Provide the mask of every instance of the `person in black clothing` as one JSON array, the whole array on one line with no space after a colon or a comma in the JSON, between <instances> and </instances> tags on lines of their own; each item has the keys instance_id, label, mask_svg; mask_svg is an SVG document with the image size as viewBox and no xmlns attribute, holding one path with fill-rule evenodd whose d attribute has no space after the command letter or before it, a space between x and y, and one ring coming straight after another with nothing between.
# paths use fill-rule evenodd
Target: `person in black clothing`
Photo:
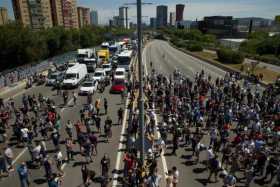
<instances>
[{"instance_id":1,"label":"person in black clothing","mask_svg":"<svg viewBox=\"0 0 280 187\"><path fill-rule=\"evenodd\" d=\"M96 127L99 133L101 132L101 119L98 115L97 117L96 115L95 120Z\"/></svg>"},{"instance_id":2,"label":"person in black clothing","mask_svg":"<svg viewBox=\"0 0 280 187\"><path fill-rule=\"evenodd\" d=\"M272 156L274 157L271 157L266 168L265 178L264 176L263 180L266 180L269 174L270 176L271 174L271 177L269 181L269 183L271 183L274 177L277 173L277 169L279 166L279 161L276 155Z\"/></svg>"},{"instance_id":3,"label":"person in black clothing","mask_svg":"<svg viewBox=\"0 0 280 187\"><path fill-rule=\"evenodd\" d=\"M178 148L178 136L176 132L173 136L173 140L172 141L173 145L172 149L173 147L172 151L172 154L175 155L176 155L176 151Z\"/></svg>"},{"instance_id":4,"label":"person in black clothing","mask_svg":"<svg viewBox=\"0 0 280 187\"><path fill-rule=\"evenodd\" d=\"M104 106L105 114L107 114L108 106L108 102L106 98L104 98Z\"/></svg>"},{"instance_id":5,"label":"person in black clothing","mask_svg":"<svg viewBox=\"0 0 280 187\"><path fill-rule=\"evenodd\" d=\"M208 179L209 183L211 180L211 178L214 173L215 177L215 182L218 182L217 175L218 177L219 167L219 162L218 157L216 154L215 157L212 159L211 159L209 163L210 163L209 166L210 171Z\"/></svg>"},{"instance_id":6,"label":"person in black clothing","mask_svg":"<svg viewBox=\"0 0 280 187\"><path fill-rule=\"evenodd\" d=\"M101 161L101 173L102 173L101 175L106 178L110 177L109 176L110 162L110 160L107 154L105 153Z\"/></svg>"},{"instance_id":7,"label":"person in black clothing","mask_svg":"<svg viewBox=\"0 0 280 187\"><path fill-rule=\"evenodd\" d=\"M123 112L124 112L122 108L121 107L118 111L118 124L121 124L123 120Z\"/></svg>"}]
</instances>

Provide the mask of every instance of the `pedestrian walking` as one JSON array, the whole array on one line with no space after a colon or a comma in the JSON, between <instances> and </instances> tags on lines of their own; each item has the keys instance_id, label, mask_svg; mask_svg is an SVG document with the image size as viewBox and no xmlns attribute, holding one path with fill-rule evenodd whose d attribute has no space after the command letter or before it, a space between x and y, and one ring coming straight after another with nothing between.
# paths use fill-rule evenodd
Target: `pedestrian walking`
<instances>
[{"instance_id":1,"label":"pedestrian walking","mask_svg":"<svg viewBox=\"0 0 280 187\"><path fill-rule=\"evenodd\" d=\"M178 185L179 181L179 174L180 176L179 171L176 166L173 166L172 168L173 180L172 181L173 187L176 187Z\"/></svg>"},{"instance_id":2,"label":"pedestrian walking","mask_svg":"<svg viewBox=\"0 0 280 187\"><path fill-rule=\"evenodd\" d=\"M14 171L13 164L12 164L14 156L13 150L12 150L10 146L7 146L4 150L4 155L7 163L7 167L9 171Z\"/></svg>"},{"instance_id":3,"label":"pedestrian walking","mask_svg":"<svg viewBox=\"0 0 280 187\"><path fill-rule=\"evenodd\" d=\"M108 102L106 98L104 98L104 101L103 99L105 113L107 116L108 106Z\"/></svg>"},{"instance_id":4,"label":"pedestrian walking","mask_svg":"<svg viewBox=\"0 0 280 187\"><path fill-rule=\"evenodd\" d=\"M74 105L76 105L77 99L78 96L76 95L78 94L73 91L72 94Z\"/></svg>"},{"instance_id":5,"label":"pedestrian walking","mask_svg":"<svg viewBox=\"0 0 280 187\"><path fill-rule=\"evenodd\" d=\"M105 153L102 159L101 160L101 176L106 178L108 181L109 176L110 164L110 160L108 156L109 155Z\"/></svg>"},{"instance_id":6,"label":"pedestrian walking","mask_svg":"<svg viewBox=\"0 0 280 187\"><path fill-rule=\"evenodd\" d=\"M18 176L19 174L20 183L21 187L25 187L30 186L29 177L29 172L28 170L25 162L22 162L18 168L17 167Z\"/></svg>"}]
</instances>

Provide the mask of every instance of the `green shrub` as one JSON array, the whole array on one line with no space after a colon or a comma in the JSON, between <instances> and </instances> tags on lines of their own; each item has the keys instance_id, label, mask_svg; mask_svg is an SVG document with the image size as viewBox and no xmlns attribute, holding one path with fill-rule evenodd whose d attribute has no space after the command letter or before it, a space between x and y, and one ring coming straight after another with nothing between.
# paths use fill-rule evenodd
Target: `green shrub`
<instances>
[{"instance_id":1,"label":"green shrub","mask_svg":"<svg viewBox=\"0 0 280 187\"><path fill-rule=\"evenodd\" d=\"M244 59L244 55L242 53L234 51L227 49L219 49L217 52L218 59L223 63L232 64L239 64L243 63Z\"/></svg>"},{"instance_id":2,"label":"green shrub","mask_svg":"<svg viewBox=\"0 0 280 187\"><path fill-rule=\"evenodd\" d=\"M193 52L198 51L202 51L203 49L203 47L199 44L190 44L186 46L186 49Z\"/></svg>"}]
</instances>

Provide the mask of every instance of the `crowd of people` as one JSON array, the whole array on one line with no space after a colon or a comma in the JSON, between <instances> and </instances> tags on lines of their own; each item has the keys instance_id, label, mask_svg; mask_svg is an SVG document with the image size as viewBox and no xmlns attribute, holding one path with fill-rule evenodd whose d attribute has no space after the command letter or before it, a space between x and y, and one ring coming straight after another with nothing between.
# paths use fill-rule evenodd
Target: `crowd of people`
<instances>
[{"instance_id":1,"label":"crowd of people","mask_svg":"<svg viewBox=\"0 0 280 187\"><path fill-rule=\"evenodd\" d=\"M113 121L107 112L109 104L107 98L100 99L92 96L94 94L88 94L84 107L80 111L80 119L76 121L67 120L66 124L62 124L62 118L59 109L58 104L51 99L40 93L39 95L31 95L23 94L21 98L21 103L19 104L12 98L4 102L3 98L0 101L0 132L2 141L1 145L2 149L0 152L0 177L8 176L12 172L16 170L19 176L21 187L29 186L29 168L38 169L43 168L45 172L45 177L50 187L60 186L64 175L64 163L74 162L78 151L84 160L81 169L82 178L85 186L89 186L92 181L95 180L96 172L90 169L89 164L93 162L94 158L98 153L98 144L100 135L105 137L105 143L109 141L112 136L112 129ZM15 139L15 146L27 148L31 159L18 165L14 162L15 157L13 149L10 145L10 133ZM109 171L111 169L109 156L106 153L100 161L101 169L102 186L107 186L110 181ZM63 99L63 107L67 107L72 100L74 105L76 105L77 97L77 93L66 90L61 90L62 93L57 95ZM121 106L115 115L119 117L117 123L121 124L123 120L123 114L124 110ZM107 117L103 124L101 117L101 109ZM120 101L124 100L121 96Z\"/></svg>"},{"instance_id":2,"label":"crowd of people","mask_svg":"<svg viewBox=\"0 0 280 187\"><path fill-rule=\"evenodd\" d=\"M151 74L145 79L145 136L149 143L144 165L138 157L137 142L139 135L139 110L129 103L130 114L127 132L127 148L123 158L123 185L131 187L137 186L160 187L164 180L167 187L176 187L180 183L178 166L172 166L170 170L165 171L164 176L159 173L158 158L166 152L168 147L172 148L171 155L177 156L178 149L187 148L191 149L191 155L188 159L193 165L204 164L208 175L207 182L218 182L221 175L224 186L234 186L240 182L249 187L253 182L261 184L279 184L280 180L279 142L280 134L280 105L279 98L272 94L270 88L263 88L259 85L253 85L245 80L241 80L233 73L227 73L224 77L214 79L203 71L196 74L193 81L177 70L167 76L152 70ZM4 176L16 170L22 187L29 186L29 167L44 168L46 179L50 187L55 187L61 184L64 173L64 163L71 162L75 159L78 150L85 161L80 168L84 186L89 186L98 173L90 169L89 165L98 153L98 134L103 133L106 142L110 142L113 121L107 113L109 103L106 98L94 100L92 94L88 94L86 106L80 111L80 120L74 121L68 120L66 124L62 124L62 119L54 101L40 94L36 96L23 94L20 107L16 106L14 99L10 98L7 102L0 100L0 131L2 142L2 150L0 154L0 175ZM15 167L13 150L8 143L8 135L10 130L14 134L17 146L23 146L27 148L30 154L30 160L23 162ZM109 157L107 153L100 159L102 186L108 186L110 179L111 162ZM57 95L63 97L63 104L67 105L71 97L75 106L77 99L76 93L62 90L58 90ZM117 112L118 119L117 123L122 125L124 110L121 106ZM100 112L102 109L107 117L102 125ZM135 100L134 89L130 89L131 103ZM55 150L54 154L49 153L49 142ZM121 93L121 102L124 103L124 93ZM94 126L98 132L92 131ZM206 154L206 160L201 159ZM64 145L60 145L63 139ZM78 149L74 144L78 144Z\"/></svg>"},{"instance_id":3,"label":"crowd of people","mask_svg":"<svg viewBox=\"0 0 280 187\"><path fill-rule=\"evenodd\" d=\"M172 148L171 155L177 156L177 149L187 148L191 149L191 155L188 159L193 165L204 164L208 174L207 183L218 182L221 176L224 186L234 186L239 183L249 186L254 183L275 185L279 185L280 181L279 143L280 133L280 105L279 98L274 95L269 88L263 88L259 85L253 85L246 80L240 79L235 73L228 73L222 78L214 79L203 71L196 74L195 78L191 80L177 70L170 76L166 76L153 70L151 74L146 81L145 92L146 98L145 137L150 140L151 148L144 168L138 168L139 163L137 159L136 140L139 134L138 117L138 110L132 117L129 128L128 151L124 157L124 171L127 186L137 186L142 183L152 187L160 186L162 176L158 173L157 158L168 147ZM165 173L166 186L177 186L179 170L174 166L172 170ZM157 124L157 115L160 119ZM201 159L203 154L206 160ZM158 131L161 136L156 136Z\"/></svg>"}]
</instances>

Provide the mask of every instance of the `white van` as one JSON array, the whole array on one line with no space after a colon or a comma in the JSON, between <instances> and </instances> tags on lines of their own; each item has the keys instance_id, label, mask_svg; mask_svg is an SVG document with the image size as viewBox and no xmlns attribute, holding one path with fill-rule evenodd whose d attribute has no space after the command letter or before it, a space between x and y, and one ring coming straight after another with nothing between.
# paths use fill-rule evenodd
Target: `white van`
<instances>
[{"instance_id":1,"label":"white van","mask_svg":"<svg viewBox=\"0 0 280 187\"><path fill-rule=\"evenodd\" d=\"M87 66L84 64L78 64L78 63L76 64L68 69L67 69L63 82L63 86L68 88L71 87L78 87L79 83L83 81L83 80L86 76L88 74L87 70Z\"/></svg>"},{"instance_id":2,"label":"white van","mask_svg":"<svg viewBox=\"0 0 280 187\"><path fill-rule=\"evenodd\" d=\"M115 71L114 75L114 79L125 79L125 72L126 72L125 68L117 68Z\"/></svg>"}]
</instances>

